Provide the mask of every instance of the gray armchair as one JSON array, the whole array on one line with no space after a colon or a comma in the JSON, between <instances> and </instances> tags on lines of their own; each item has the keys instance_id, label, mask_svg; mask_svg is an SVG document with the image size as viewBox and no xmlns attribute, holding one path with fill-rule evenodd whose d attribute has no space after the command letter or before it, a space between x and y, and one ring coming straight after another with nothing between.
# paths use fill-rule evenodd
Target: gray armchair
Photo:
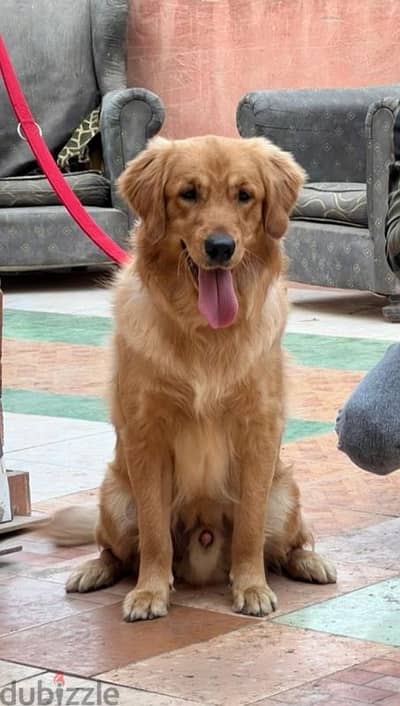
<instances>
[{"instance_id":1,"label":"gray armchair","mask_svg":"<svg viewBox=\"0 0 400 706\"><path fill-rule=\"evenodd\" d=\"M98 224L122 247L126 241L131 216L115 191L115 181L127 162L144 148L147 140L158 132L163 123L164 111L158 96L142 88L126 88L126 40L128 0L1 0L0 28L30 107L48 146L54 155L63 147L79 124L93 110L101 104L101 127L102 167L99 171L90 171L68 174L67 179L77 195ZM43 176L32 173L37 166L28 145L17 136L17 123L0 80L0 272L13 272L83 266L102 266L109 261L78 228L61 205Z\"/></svg>"},{"instance_id":2,"label":"gray armchair","mask_svg":"<svg viewBox=\"0 0 400 706\"><path fill-rule=\"evenodd\" d=\"M237 125L241 137L263 136L291 152L307 172L309 180L302 192L295 208L286 240L286 250L289 260L289 278L294 281L321 286L367 290L388 296L390 301L383 311L387 318L397 320L394 308L400 308L400 284L389 268L385 255L385 222L388 202L389 166L394 161L393 146L393 127L399 104L400 85L361 89L266 91L249 93L240 101L237 111Z\"/></svg>"}]
</instances>

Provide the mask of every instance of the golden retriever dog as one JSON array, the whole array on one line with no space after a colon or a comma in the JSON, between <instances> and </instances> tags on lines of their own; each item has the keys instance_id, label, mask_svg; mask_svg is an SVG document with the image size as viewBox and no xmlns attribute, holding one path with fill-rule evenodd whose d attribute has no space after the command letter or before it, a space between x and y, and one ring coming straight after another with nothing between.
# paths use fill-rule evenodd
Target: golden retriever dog
<instances>
[{"instance_id":1,"label":"golden retriever dog","mask_svg":"<svg viewBox=\"0 0 400 706\"><path fill-rule=\"evenodd\" d=\"M262 138L243 140L210 136L174 141L157 138L128 166L118 182L121 194L139 217L132 239L132 261L118 275L114 289L113 369L110 390L111 419L116 431L115 456L108 469L101 488L98 514L70 514L76 531L90 539L96 519L95 538L101 550L99 557L75 569L67 584L67 591L85 592L110 585L138 568L137 585L124 599L123 614L127 622L166 616L175 573L193 583L231 579L234 611L263 617L275 609L277 600L266 579L266 565L275 565L295 579L324 583L336 581L334 567L312 550L312 538L302 518L298 488L289 469L279 459L285 412L284 359L280 343L287 315L287 302L282 274L284 262L281 241L305 174L292 157Z\"/></svg>"}]
</instances>

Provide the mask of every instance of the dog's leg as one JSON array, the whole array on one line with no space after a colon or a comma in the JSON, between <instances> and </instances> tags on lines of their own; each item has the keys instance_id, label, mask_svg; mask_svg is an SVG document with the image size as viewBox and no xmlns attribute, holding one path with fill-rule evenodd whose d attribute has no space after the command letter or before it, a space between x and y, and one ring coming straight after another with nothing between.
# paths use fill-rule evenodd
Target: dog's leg
<instances>
[{"instance_id":1,"label":"dog's leg","mask_svg":"<svg viewBox=\"0 0 400 706\"><path fill-rule=\"evenodd\" d=\"M136 567L138 550L136 513L129 483L126 477L126 466L121 441L117 439L115 459L109 465L100 489L99 508L96 512L97 522L96 528L93 532L97 545L103 549L98 558L84 562L75 569L67 581L66 588L67 592L87 592L113 585L124 576L133 573ZM64 512L68 519L68 510ZM84 508L80 508L81 512L85 512ZM73 513L70 521L74 520Z\"/></svg>"},{"instance_id":2,"label":"dog's leg","mask_svg":"<svg viewBox=\"0 0 400 706\"><path fill-rule=\"evenodd\" d=\"M250 615L264 616L275 610L277 603L276 597L266 581L264 561L264 538L265 512L276 463L280 432L278 428L272 433L272 424L267 421L265 425L258 423L248 427L246 435L241 437L241 445L239 458L240 490L240 498L234 509L234 524L233 528L231 577L233 592L233 611ZM263 438L266 429L271 435L267 439ZM275 435L277 441L273 441Z\"/></svg>"},{"instance_id":3,"label":"dog's leg","mask_svg":"<svg viewBox=\"0 0 400 706\"><path fill-rule=\"evenodd\" d=\"M292 469L279 461L272 485L266 514L265 527L266 538L264 551L266 563L274 566L278 566L289 576L293 579L323 584L336 582L336 570L332 563L322 557L311 549L314 544L313 536L307 527L302 515L299 489L293 477Z\"/></svg>"},{"instance_id":4,"label":"dog's leg","mask_svg":"<svg viewBox=\"0 0 400 706\"><path fill-rule=\"evenodd\" d=\"M140 556L139 575L136 588L128 593L123 604L123 616L126 621L144 620L165 616L168 608L170 587L172 583L172 564L171 513L172 475L168 450L163 449L159 439L151 438L151 443L135 444L132 434L126 435L130 446L125 450L129 476L135 498L138 520Z\"/></svg>"}]
</instances>

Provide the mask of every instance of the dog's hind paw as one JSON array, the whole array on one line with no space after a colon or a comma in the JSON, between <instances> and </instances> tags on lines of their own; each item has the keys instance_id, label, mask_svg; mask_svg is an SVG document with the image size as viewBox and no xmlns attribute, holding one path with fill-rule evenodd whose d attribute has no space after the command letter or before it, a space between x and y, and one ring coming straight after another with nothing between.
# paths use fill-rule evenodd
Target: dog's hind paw
<instances>
[{"instance_id":1,"label":"dog's hind paw","mask_svg":"<svg viewBox=\"0 0 400 706\"><path fill-rule=\"evenodd\" d=\"M149 620L166 616L168 611L168 598L164 591L149 591L141 589L134 589L127 594L123 603L123 616L125 621L132 622L142 620Z\"/></svg>"},{"instance_id":2,"label":"dog's hind paw","mask_svg":"<svg viewBox=\"0 0 400 706\"><path fill-rule=\"evenodd\" d=\"M252 616L261 617L267 616L277 608L277 600L276 596L266 583L264 586L251 586L241 589L233 587L233 611L239 613Z\"/></svg>"},{"instance_id":3,"label":"dog's hind paw","mask_svg":"<svg viewBox=\"0 0 400 706\"><path fill-rule=\"evenodd\" d=\"M98 558L86 562L80 565L73 571L66 584L66 592L78 592L82 593L96 590L110 586L117 582L122 577L122 567L119 561L108 552L104 551Z\"/></svg>"},{"instance_id":4,"label":"dog's hind paw","mask_svg":"<svg viewBox=\"0 0 400 706\"><path fill-rule=\"evenodd\" d=\"M287 574L293 579L321 584L336 583L336 570L333 564L328 560L324 558L314 551L300 549L296 549L290 555L286 567Z\"/></svg>"}]
</instances>

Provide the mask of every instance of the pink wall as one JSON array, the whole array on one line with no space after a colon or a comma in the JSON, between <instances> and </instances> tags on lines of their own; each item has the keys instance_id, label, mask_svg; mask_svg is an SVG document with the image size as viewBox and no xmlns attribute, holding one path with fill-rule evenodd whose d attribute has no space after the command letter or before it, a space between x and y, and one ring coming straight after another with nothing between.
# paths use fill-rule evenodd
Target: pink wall
<instances>
[{"instance_id":1,"label":"pink wall","mask_svg":"<svg viewBox=\"0 0 400 706\"><path fill-rule=\"evenodd\" d=\"M131 0L129 48L129 85L144 86L156 92L164 101L167 117L163 133L174 138L210 132L228 135L235 135L235 113L237 102L244 93L259 88L323 87L376 85L383 83L400 82L400 0Z\"/></svg>"}]
</instances>

